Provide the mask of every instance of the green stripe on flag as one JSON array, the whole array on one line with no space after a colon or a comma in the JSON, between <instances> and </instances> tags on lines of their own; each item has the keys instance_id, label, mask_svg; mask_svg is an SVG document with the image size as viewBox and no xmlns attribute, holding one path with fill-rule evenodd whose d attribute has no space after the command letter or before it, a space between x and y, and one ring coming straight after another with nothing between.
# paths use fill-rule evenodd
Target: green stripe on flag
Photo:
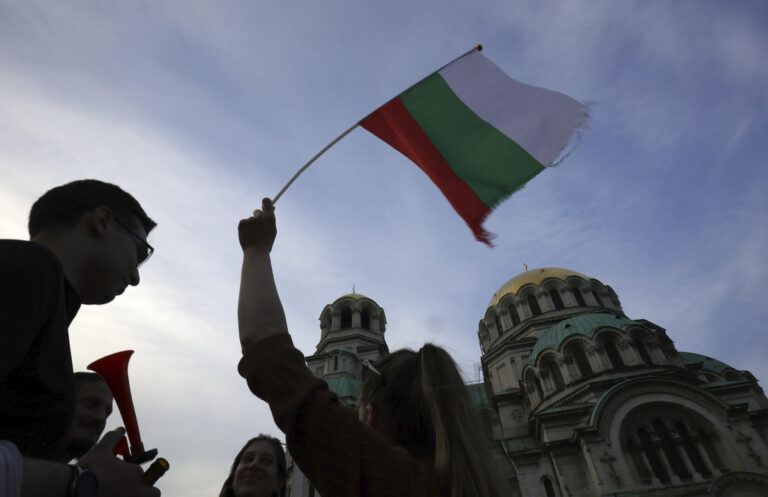
<instances>
[{"instance_id":1,"label":"green stripe on flag","mask_svg":"<svg viewBox=\"0 0 768 497\"><path fill-rule=\"evenodd\" d=\"M399 96L408 111L432 141L456 175L464 181L488 207L492 208L517 190L545 168L538 161L506 135L479 117L456 96L442 76L436 73Z\"/></svg>"}]
</instances>

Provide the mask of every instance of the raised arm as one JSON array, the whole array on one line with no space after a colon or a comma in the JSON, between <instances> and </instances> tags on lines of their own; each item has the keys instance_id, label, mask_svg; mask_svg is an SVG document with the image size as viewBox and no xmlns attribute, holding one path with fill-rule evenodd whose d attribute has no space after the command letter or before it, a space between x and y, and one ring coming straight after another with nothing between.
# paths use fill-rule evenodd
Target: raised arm
<instances>
[{"instance_id":1,"label":"raised arm","mask_svg":"<svg viewBox=\"0 0 768 497\"><path fill-rule=\"evenodd\" d=\"M276 223L272 201L266 197L262 202L262 209L254 211L254 216L240 221L238 228L240 244L244 251L238 309L239 336L243 350L264 338L279 333L288 333L284 311L277 292L271 265L270 252L276 236Z\"/></svg>"}]
</instances>

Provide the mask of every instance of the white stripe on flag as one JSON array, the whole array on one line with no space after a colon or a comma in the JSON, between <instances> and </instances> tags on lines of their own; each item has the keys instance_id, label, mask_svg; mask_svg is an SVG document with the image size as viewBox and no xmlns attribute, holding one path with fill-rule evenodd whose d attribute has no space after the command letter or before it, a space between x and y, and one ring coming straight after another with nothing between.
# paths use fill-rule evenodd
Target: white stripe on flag
<instances>
[{"instance_id":1,"label":"white stripe on flag","mask_svg":"<svg viewBox=\"0 0 768 497\"><path fill-rule=\"evenodd\" d=\"M439 73L446 81L453 91L473 112L517 143L543 165L548 166L556 159L568 142L574 131L583 121L587 111L581 103L561 93L521 83L509 77L497 66L478 51L473 51L442 69Z\"/></svg>"}]
</instances>

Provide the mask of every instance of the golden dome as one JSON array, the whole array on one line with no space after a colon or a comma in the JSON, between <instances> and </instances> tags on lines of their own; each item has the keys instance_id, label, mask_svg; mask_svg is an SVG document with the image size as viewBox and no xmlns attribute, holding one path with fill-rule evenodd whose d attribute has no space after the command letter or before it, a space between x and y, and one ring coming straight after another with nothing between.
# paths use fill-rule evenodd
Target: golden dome
<instances>
[{"instance_id":1,"label":"golden dome","mask_svg":"<svg viewBox=\"0 0 768 497\"><path fill-rule=\"evenodd\" d=\"M497 305L502 298L509 294L516 294L524 285L533 284L539 285L547 279L552 278L557 278L564 281L571 276L576 276L588 281L592 278L578 272L567 269L550 267L540 268L527 271L514 277L501 286L497 292L495 292L488 306L489 307Z\"/></svg>"}]
</instances>

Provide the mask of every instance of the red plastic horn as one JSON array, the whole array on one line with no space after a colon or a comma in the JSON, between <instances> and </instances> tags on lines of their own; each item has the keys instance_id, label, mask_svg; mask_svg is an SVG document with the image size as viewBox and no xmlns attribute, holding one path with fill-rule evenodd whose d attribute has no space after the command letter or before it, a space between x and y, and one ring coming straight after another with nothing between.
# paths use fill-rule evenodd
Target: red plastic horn
<instances>
[{"instance_id":1,"label":"red plastic horn","mask_svg":"<svg viewBox=\"0 0 768 497\"><path fill-rule=\"evenodd\" d=\"M134 351L128 350L109 355L95 361L86 367L88 369L94 371L104 378L115 399L123 420L130 443L130 455L125 456L125 460L138 464L154 459L158 453L156 449L145 451L141 438L129 385L127 369L129 360Z\"/></svg>"}]
</instances>

